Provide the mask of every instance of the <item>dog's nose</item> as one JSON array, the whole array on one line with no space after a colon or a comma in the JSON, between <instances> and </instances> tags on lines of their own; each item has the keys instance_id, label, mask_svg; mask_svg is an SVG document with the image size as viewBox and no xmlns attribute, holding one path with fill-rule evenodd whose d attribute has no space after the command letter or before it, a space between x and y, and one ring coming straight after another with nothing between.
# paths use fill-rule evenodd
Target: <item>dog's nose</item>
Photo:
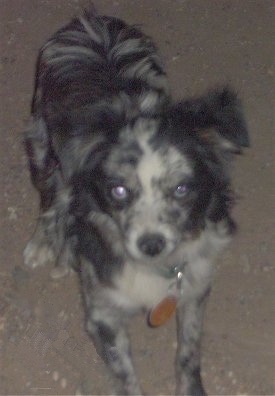
<instances>
[{"instance_id":1,"label":"dog's nose","mask_svg":"<svg viewBox=\"0 0 275 396\"><path fill-rule=\"evenodd\" d=\"M140 250L143 253L147 255L152 257L157 255L161 253L165 247L166 244L165 239L161 234L146 234L144 235L138 239L137 244Z\"/></svg>"}]
</instances>

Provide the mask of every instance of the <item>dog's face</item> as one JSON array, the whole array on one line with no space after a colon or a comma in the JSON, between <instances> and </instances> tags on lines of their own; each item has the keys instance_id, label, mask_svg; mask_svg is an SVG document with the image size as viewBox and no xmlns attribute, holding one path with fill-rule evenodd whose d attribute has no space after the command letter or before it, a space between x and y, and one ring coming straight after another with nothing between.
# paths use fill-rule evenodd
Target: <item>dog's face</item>
<instances>
[{"instance_id":1,"label":"dog's face","mask_svg":"<svg viewBox=\"0 0 275 396\"><path fill-rule=\"evenodd\" d=\"M96 146L95 152L91 154L85 165L87 178L81 184L88 187L94 207L108 215L116 225L118 231L115 239L119 238L127 254L134 260L153 260L169 256L183 242L197 237L204 228L208 220L216 222L228 217L228 204L230 203L229 182L226 166L231 154L245 144L246 137L244 133L235 138L235 118L237 113L233 111L228 123L229 110L226 114L225 122L212 126L212 119L207 120L207 127L204 128L195 110L201 106L201 102L195 104L195 109L189 110L190 105L188 101L181 109L175 108L166 114L153 118L138 118L119 130L112 138L108 137ZM242 132L242 122L240 118L238 128ZM233 126L232 130L227 127L229 123Z\"/></svg>"},{"instance_id":2,"label":"dog's face","mask_svg":"<svg viewBox=\"0 0 275 396\"><path fill-rule=\"evenodd\" d=\"M103 186L105 199L107 203L109 213L117 223L127 252L135 259L151 259L170 254L182 239L184 227L190 208L189 204L191 192L189 188L189 183L193 175L193 171L186 157L172 145L163 144L158 147L155 140L159 125L158 121L141 119L121 132L118 144L113 147L103 165L103 171L106 179Z\"/></svg>"},{"instance_id":3,"label":"dog's face","mask_svg":"<svg viewBox=\"0 0 275 396\"><path fill-rule=\"evenodd\" d=\"M133 125L129 125L121 131L117 142L109 147L107 154L98 166L94 174L96 196L100 207L115 221L125 248L130 257L137 260L152 260L167 256L173 252L182 241L191 238L200 231L203 226L208 206L213 194L213 177L200 154L192 149L192 141L187 137L180 147L160 137L162 127L160 120L139 119Z\"/></svg>"}]
</instances>

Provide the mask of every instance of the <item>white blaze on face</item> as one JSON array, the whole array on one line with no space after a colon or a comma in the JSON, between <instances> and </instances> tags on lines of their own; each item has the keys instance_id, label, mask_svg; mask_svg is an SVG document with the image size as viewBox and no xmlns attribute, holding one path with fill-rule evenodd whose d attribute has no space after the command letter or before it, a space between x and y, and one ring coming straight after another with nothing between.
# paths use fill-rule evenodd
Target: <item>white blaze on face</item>
<instances>
[{"instance_id":1,"label":"white blaze on face","mask_svg":"<svg viewBox=\"0 0 275 396\"><path fill-rule=\"evenodd\" d=\"M139 144L143 152L143 156L141 158L137 168L137 173L139 181L142 187L142 197L144 201L148 204L153 204L158 197L157 190L153 188L154 181L159 180L163 177L165 172L165 168L163 163L163 159L159 152L153 151L148 142L148 136L145 136L139 139Z\"/></svg>"},{"instance_id":2,"label":"white blaze on face","mask_svg":"<svg viewBox=\"0 0 275 396\"><path fill-rule=\"evenodd\" d=\"M166 200L170 190L176 189L178 184L182 183L184 179L193 173L187 158L175 147L166 142L160 148L156 148L151 144L151 140L157 131L158 127L158 122L154 120L150 120L140 119L134 126L134 128L128 128L123 131L123 139L132 139L140 148L142 153L140 156L132 177L135 181L139 193L129 209L129 213L131 214L126 237L127 242L126 246L132 257L136 259L144 258L144 254L140 250L138 242L140 238L147 234L159 234L165 239L165 248L161 255L166 255L172 252L180 238L177 232L173 220L170 225L166 215L171 203L171 199Z\"/></svg>"},{"instance_id":3,"label":"white blaze on face","mask_svg":"<svg viewBox=\"0 0 275 396\"><path fill-rule=\"evenodd\" d=\"M176 148L172 147L167 148L165 151L154 151L149 142L150 137L148 138L145 134L139 138L139 144L143 152L143 155L140 160L137 170L137 174L142 187L145 201L149 203L155 202L159 195L156 185L154 187L155 182L163 180L168 184L172 182L175 177L175 175L182 175L183 178L192 175L192 170L187 160ZM178 180L176 181L181 182L179 176L177 176Z\"/></svg>"}]
</instances>

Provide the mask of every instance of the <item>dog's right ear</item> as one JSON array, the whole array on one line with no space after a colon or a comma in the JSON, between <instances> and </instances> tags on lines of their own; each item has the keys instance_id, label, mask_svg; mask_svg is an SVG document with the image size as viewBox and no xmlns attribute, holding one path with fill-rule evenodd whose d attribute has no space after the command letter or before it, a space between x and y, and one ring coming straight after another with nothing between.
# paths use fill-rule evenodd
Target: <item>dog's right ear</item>
<instances>
[{"instance_id":1,"label":"dog's right ear","mask_svg":"<svg viewBox=\"0 0 275 396\"><path fill-rule=\"evenodd\" d=\"M235 93L226 88L222 90L211 92L204 96L196 99L192 99L180 102L173 107L169 116L173 123L175 123L179 126L185 127L190 130L208 143L212 143L221 150L233 153L241 153L243 147L249 147L249 137L240 102Z\"/></svg>"}]
</instances>

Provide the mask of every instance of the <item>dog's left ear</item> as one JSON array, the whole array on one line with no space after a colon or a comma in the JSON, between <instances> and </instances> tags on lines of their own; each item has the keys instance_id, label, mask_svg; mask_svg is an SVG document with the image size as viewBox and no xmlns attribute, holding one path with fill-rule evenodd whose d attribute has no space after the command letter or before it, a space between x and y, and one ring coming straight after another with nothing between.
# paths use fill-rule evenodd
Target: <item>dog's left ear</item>
<instances>
[{"instance_id":1,"label":"dog's left ear","mask_svg":"<svg viewBox=\"0 0 275 396\"><path fill-rule=\"evenodd\" d=\"M194 133L197 133L200 138L209 144L213 143L214 146L220 150L237 154L242 152L242 147L249 147L249 137L240 102L235 93L226 88L222 90L211 92L201 98L188 100L179 103L174 106L170 115L174 121L179 125L185 126Z\"/></svg>"}]
</instances>

